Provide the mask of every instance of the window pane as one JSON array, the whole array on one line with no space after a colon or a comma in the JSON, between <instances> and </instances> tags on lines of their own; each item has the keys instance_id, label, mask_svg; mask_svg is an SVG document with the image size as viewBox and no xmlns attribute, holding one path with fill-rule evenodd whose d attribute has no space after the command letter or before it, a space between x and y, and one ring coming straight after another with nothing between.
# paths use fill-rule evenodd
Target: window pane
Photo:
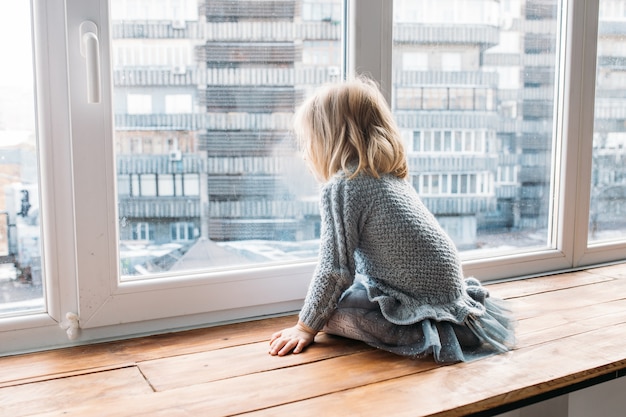
<instances>
[{"instance_id":1,"label":"window pane","mask_svg":"<svg viewBox=\"0 0 626 417\"><path fill-rule=\"evenodd\" d=\"M341 38L342 0L247 1L244 8L237 0L171 0L165 3L146 0L112 0L112 50L114 85L115 143L117 165L120 250L122 272L126 277L194 268L218 268L270 262L309 259L316 256L319 236L318 188L296 151L291 135L291 119L296 106L319 85L340 78L342 42Z\"/></svg>"},{"instance_id":2,"label":"window pane","mask_svg":"<svg viewBox=\"0 0 626 417\"><path fill-rule=\"evenodd\" d=\"M599 0L599 30L597 52L597 65L596 88L592 175L589 233L589 243L616 239L626 239L626 122L626 52L623 47L626 40L626 0Z\"/></svg>"},{"instance_id":3,"label":"window pane","mask_svg":"<svg viewBox=\"0 0 626 417\"><path fill-rule=\"evenodd\" d=\"M551 157L553 144L555 73L559 0L549 0L517 2L493 0L394 0L393 79L392 101L396 118L404 135L408 132L414 137L418 131L424 141L424 147L409 149L409 168L414 175L421 175L426 168L432 178L441 178L438 191L421 197L466 257L487 256L489 251L507 252L552 247L548 232L550 224ZM422 90L421 106L412 106L407 93ZM416 65L427 57L428 65Z\"/></svg>"},{"instance_id":4,"label":"window pane","mask_svg":"<svg viewBox=\"0 0 626 417\"><path fill-rule=\"evenodd\" d=\"M6 58L0 66L0 316L26 313L44 310L41 253L41 239L37 152L37 135L35 123L33 76L30 9L28 1L0 2L0 55Z\"/></svg>"}]
</instances>

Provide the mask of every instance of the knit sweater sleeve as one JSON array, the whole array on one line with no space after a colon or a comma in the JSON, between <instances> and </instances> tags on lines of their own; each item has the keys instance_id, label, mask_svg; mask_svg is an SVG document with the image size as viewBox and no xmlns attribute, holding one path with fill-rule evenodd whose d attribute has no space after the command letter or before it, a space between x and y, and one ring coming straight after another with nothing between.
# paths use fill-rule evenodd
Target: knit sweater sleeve
<instances>
[{"instance_id":1,"label":"knit sweater sleeve","mask_svg":"<svg viewBox=\"0 0 626 417\"><path fill-rule=\"evenodd\" d=\"M314 330L320 330L333 313L342 294L353 283L355 272L354 251L358 242L358 220L359 214L356 209L357 205L350 192L347 179L339 177L332 180L322 189L320 204L321 220L321 228L319 261L315 271L299 317L302 322Z\"/></svg>"}]
</instances>

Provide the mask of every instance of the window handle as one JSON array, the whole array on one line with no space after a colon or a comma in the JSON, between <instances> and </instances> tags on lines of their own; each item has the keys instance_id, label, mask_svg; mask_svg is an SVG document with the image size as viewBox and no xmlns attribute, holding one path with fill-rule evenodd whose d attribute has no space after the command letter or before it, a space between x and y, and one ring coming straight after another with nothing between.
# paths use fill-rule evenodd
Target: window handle
<instances>
[{"instance_id":1,"label":"window handle","mask_svg":"<svg viewBox=\"0 0 626 417\"><path fill-rule=\"evenodd\" d=\"M87 88L87 97L88 103L100 103L100 52L97 25L91 21L83 21L80 26L80 47L81 55L85 58L86 64Z\"/></svg>"}]
</instances>

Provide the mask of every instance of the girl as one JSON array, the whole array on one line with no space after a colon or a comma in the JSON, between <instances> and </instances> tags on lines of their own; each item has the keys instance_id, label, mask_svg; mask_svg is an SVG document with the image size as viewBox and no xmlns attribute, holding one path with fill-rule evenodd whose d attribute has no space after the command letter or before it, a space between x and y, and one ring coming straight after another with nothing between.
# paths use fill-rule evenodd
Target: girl
<instances>
[{"instance_id":1,"label":"girl","mask_svg":"<svg viewBox=\"0 0 626 417\"><path fill-rule=\"evenodd\" d=\"M454 362L468 360L491 351L505 352L512 345L513 335L509 320L497 300L490 299L486 290L474 278L464 279L458 253L453 243L421 201L413 187L405 180L408 174L407 162L399 131L384 98L373 81L361 78L324 87L304 103L296 114L295 127L306 161L318 179L325 183L321 192L321 239L319 260L296 325L272 334L269 354L280 356L300 352L313 341L318 331L360 340L381 349L413 357L432 354L437 362Z\"/></svg>"}]
</instances>

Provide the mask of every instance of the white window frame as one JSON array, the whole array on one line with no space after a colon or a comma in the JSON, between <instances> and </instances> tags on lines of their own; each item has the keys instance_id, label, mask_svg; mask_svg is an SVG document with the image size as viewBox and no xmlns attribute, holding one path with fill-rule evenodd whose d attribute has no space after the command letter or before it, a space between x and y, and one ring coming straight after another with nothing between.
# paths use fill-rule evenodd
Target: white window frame
<instances>
[{"instance_id":1,"label":"white window frame","mask_svg":"<svg viewBox=\"0 0 626 417\"><path fill-rule=\"evenodd\" d=\"M309 262L169 275L151 279L122 281L118 274L117 217L112 121L110 55L107 2L103 0L34 0L34 10L39 110L38 114L41 162L46 312L0 320L0 335L9 334L0 347L0 354L178 328L219 323L293 311L301 306L315 263ZM598 5L596 0L565 1L565 23L556 107L559 116L554 131L561 138L554 150L553 172L557 174L553 192L551 238L554 248L463 260L465 273L487 280L536 275L625 259L626 242L587 244L593 124ZM349 0L348 5L348 26L347 69L350 74L356 69L377 79L390 103L392 68L392 0ZM87 103L85 62L79 51L79 25L86 20L94 21L99 31L102 93L100 103ZM77 340L69 341L61 327L70 312L78 314L81 333Z\"/></svg>"}]
</instances>

